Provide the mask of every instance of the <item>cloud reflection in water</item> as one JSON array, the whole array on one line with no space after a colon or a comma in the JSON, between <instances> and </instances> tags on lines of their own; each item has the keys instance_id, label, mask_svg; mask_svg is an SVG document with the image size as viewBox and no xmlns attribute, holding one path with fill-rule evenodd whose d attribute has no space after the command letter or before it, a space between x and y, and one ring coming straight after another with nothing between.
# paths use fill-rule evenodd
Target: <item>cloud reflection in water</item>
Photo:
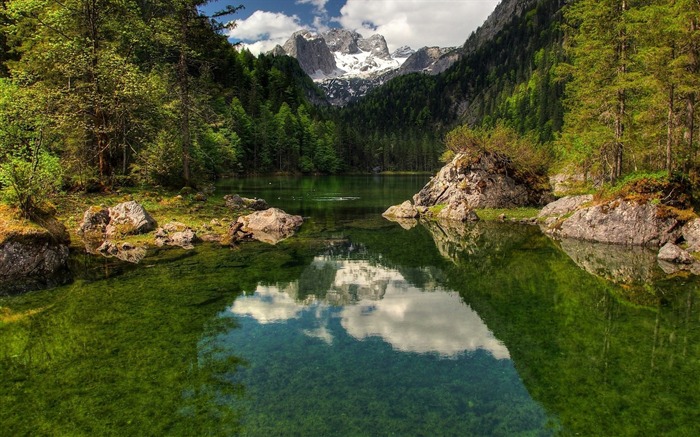
<instances>
[{"instance_id":1,"label":"cloud reflection in water","mask_svg":"<svg viewBox=\"0 0 700 437\"><path fill-rule=\"evenodd\" d=\"M336 272L328 279L330 283L324 284L327 290L323 299L311 294L302 299L304 289L300 290L299 281L275 286L258 286L253 295L238 298L230 309L234 314L249 316L263 324L283 322L300 317L303 312L310 312L318 323L316 328L304 331L306 335L320 339L330 345L333 341L333 335L328 327L329 317L339 317L341 326L352 336L359 340L371 337L380 337L396 350L419 353L436 353L445 357L452 357L479 349L487 351L496 359L509 359L509 351L491 332L475 311L463 302L458 294L438 287L428 291L417 287L408 282L399 271L364 261L334 259L327 257L317 257L305 273L327 272L330 265ZM338 304L343 306L338 312Z\"/></svg>"}]
</instances>

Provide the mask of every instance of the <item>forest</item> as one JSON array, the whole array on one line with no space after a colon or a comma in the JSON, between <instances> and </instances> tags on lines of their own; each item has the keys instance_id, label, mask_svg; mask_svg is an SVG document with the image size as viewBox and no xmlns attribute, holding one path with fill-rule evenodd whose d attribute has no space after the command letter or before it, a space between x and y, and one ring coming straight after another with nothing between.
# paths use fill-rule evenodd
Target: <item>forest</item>
<instances>
[{"instance_id":1,"label":"forest","mask_svg":"<svg viewBox=\"0 0 700 437\"><path fill-rule=\"evenodd\" d=\"M202 0L3 0L0 16L0 183L7 198L29 211L35 201L56 190L97 191L121 185L193 186L236 174L365 172L390 170L433 171L439 167L446 133L460 125L483 129L504 127L531 139L533 146L551 155L551 171L583 172L594 179L613 181L636 171L696 174L698 134L697 94L700 87L700 3L696 0L539 0L527 13L513 18L497 36L473 51L467 39L460 60L440 76L413 74L397 78L344 109L329 108L321 92L290 57L253 54L228 42L223 31L235 23L236 6L208 17L201 12Z\"/></svg>"}]
</instances>

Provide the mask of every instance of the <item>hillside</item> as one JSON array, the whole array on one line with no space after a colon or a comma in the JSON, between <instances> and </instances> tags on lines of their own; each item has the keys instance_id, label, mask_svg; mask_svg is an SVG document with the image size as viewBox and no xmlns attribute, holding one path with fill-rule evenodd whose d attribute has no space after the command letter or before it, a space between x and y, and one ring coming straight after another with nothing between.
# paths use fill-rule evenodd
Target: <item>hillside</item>
<instances>
[{"instance_id":1,"label":"hillside","mask_svg":"<svg viewBox=\"0 0 700 437\"><path fill-rule=\"evenodd\" d=\"M362 126L362 132L349 128L344 133L359 151L356 161L371 161L384 168L401 168L422 169L437 165L438 158L443 149L441 138L448 129L460 123L491 126L500 121L507 123L521 133L533 132L543 141L550 141L561 128L563 113L562 103L563 87L554 77L554 69L562 56L561 10L564 0L535 0L527 2L506 1L499 6L483 26L473 33L460 50L460 59L444 72L437 75L414 74L398 77L338 113L341 126ZM403 145L420 137L420 145L408 144L406 151L391 145L398 137ZM374 140L370 143L362 141L369 133Z\"/></svg>"}]
</instances>

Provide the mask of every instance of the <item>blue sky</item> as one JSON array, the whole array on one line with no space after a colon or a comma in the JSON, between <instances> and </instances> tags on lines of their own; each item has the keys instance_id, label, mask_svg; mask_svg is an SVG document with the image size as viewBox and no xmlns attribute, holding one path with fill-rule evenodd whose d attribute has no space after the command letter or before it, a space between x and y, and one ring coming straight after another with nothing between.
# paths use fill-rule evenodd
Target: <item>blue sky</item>
<instances>
[{"instance_id":1,"label":"blue sky","mask_svg":"<svg viewBox=\"0 0 700 437\"><path fill-rule=\"evenodd\" d=\"M238 25L230 33L231 42L243 41L253 53L271 50L275 44L283 44L294 31L304 29L323 31L329 28L343 28L357 31L366 37L378 32L386 38L390 51L407 44L415 49L425 46L448 47L462 45L471 32L481 25L500 0L237 0L218 0L207 5L204 9L210 13L223 9L227 5L242 5L246 8L231 16Z\"/></svg>"}]
</instances>

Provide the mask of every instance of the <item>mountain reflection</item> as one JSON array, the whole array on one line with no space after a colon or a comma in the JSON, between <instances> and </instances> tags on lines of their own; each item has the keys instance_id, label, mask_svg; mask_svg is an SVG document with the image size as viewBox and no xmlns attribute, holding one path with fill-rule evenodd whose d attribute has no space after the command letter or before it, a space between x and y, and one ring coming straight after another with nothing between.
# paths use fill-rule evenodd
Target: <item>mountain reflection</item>
<instances>
[{"instance_id":1,"label":"mountain reflection","mask_svg":"<svg viewBox=\"0 0 700 437\"><path fill-rule=\"evenodd\" d=\"M358 340L377 336L399 351L421 353L435 353L447 358L479 349L489 352L495 359L509 359L510 355L503 343L496 339L477 313L464 303L458 294L433 285L418 288L405 279L401 272L368 261L340 259L323 256L315 259L298 280L288 284L258 285L253 295L239 297L230 309L233 314L252 317L261 324L280 323L302 317L313 318L315 328L304 330L305 334L332 345L333 335L327 324L330 318L340 318L340 324L347 333ZM314 289L315 293L309 293L309 287Z\"/></svg>"}]
</instances>

